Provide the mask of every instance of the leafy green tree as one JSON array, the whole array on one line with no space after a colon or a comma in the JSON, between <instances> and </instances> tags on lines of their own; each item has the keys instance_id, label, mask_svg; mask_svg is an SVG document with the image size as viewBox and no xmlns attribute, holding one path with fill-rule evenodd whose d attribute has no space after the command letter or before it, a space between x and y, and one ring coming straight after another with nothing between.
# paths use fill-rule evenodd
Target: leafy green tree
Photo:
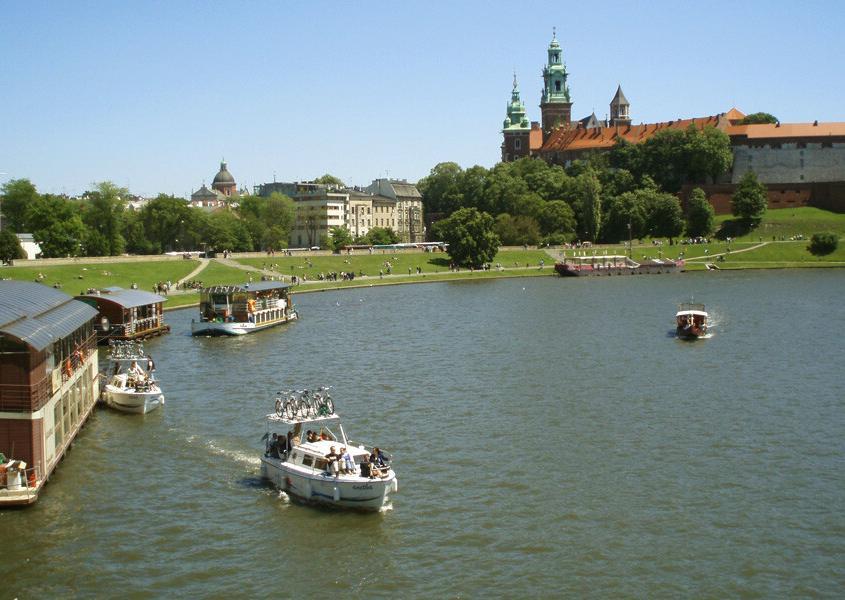
<instances>
[{"instance_id":1,"label":"leafy green tree","mask_svg":"<svg viewBox=\"0 0 845 600\"><path fill-rule=\"evenodd\" d=\"M335 252L339 252L344 247L352 244L354 238L348 228L344 227L334 227L330 230L331 236L331 247Z\"/></svg>"},{"instance_id":2,"label":"leafy green tree","mask_svg":"<svg viewBox=\"0 0 845 600\"><path fill-rule=\"evenodd\" d=\"M743 176L734 193L731 200L732 210L732 215L749 222L760 217L766 211L768 200L766 186L758 181L755 171L749 170Z\"/></svg>"},{"instance_id":3,"label":"leafy green tree","mask_svg":"<svg viewBox=\"0 0 845 600\"><path fill-rule=\"evenodd\" d=\"M646 229L646 213L644 196L653 192L646 189L626 192L609 200L602 228L602 240L614 243L644 236Z\"/></svg>"},{"instance_id":4,"label":"leafy green tree","mask_svg":"<svg viewBox=\"0 0 845 600\"><path fill-rule=\"evenodd\" d=\"M532 217L522 215L514 216L503 213L496 217L494 227L494 231L503 245L534 245L538 243L540 236L540 230L536 220Z\"/></svg>"},{"instance_id":5,"label":"leafy green tree","mask_svg":"<svg viewBox=\"0 0 845 600\"><path fill-rule=\"evenodd\" d=\"M545 237L554 234L561 234L565 236L570 236L574 233L576 225L576 221L574 213L569 204L562 200L553 200L546 202L539 214L538 223L541 232Z\"/></svg>"},{"instance_id":6,"label":"leafy green tree","mask_svg":"<svg viewBox=\"0 0 845 600\"><path fill-rule=\"evenodd\" d=\"M526 182L514 174L510 163L499 163L489 171L482 201L478 205L479 210L492 214L499 214L505 212L513 214L519 198L530 191Z\"/></svg>"},{"instance_id":7,"label":"leafy green tree","mask_svg":"<svg viewBox=\"0 0 845 600\"><path fill-rule=\"evenodd\" d=\"M675 193L679 190L686 178L688 170L688 158L686 150L687 142L687 137L684 131L677 129L663 129L641 144L642 173L651 176L664 191Z\"/></svg>"},{"instance_id":8,"label":"leafy green tree","mask_svg":"<svg viewBox=\"0 0 845 600\"><path fill-rule=\"evenodd\" d=\"M461 266L479 267L491 261L497 253L500 241L494 230L494 221L492 216L475 208L462 208L453 213L450 217L437 222L433 226L434 237L449 244L448 252L453 262Z\"/></svg>"},{"instance_id":9,"label":"leafy green tree","mask_svg":"<svg viewBox=\"0 0 845 600\"><path fill-rule=\"evenodd\" d=\"M9 263L14 260L19 259L23 259L27 256L20 243L19 239L11 229L2 229L0 232L0 264L5 263Z\"/></svg>"},{"instance_id":10,"label":"leafy green tree","mask_svg":"<svg viewBox=\"0 0 845 600\"><path fill-rule=\"evenodd\" d=\"M140 212L132 210L126 210L123 215L121 233L126 242L126 250L130 253L142 255L161 254L161 248L148 240L145 232L143 223Z\"/></svg>"},{"instance_id":11,"label":"leafy green tree","mask_svg":"<svg viewBox=\"0 0 845 600\"><path fill-rule=\"evenodd\" d=\"M733 161L733 154L729 136L724 132L711 126L700 129L691 124L685 133L686 141L684 151L686 155L685 161L687 169L686 179L692 181L705 181L708 176L713 183L720 176L729 170Z\"/></svg>"},{"instance_id":12,"label":"leafy green tree","mask_svg":"<svg viewBox=\"0 0 845 600\"><path fill-rule=\"evenodd\" d=\"M447 215L463 207L479 207L484 200L484 192L486 185L489 172L486 168L478 165L474 165L460 174L457 179L457 186L456 191L446 195L444 199L444 208Z\"/></svg>"},{"instance_id":13,"label":"leafy green tree","mask_svg":"<svg viewBox=\"0 0 845 600\"><path fill-rule=\"evenodd\" d=\"M773 115L765 112L758 112L747 115L739 123L740 125L753 124L775 124L779 122L777 118Z\"/></svg>"},{"instance_id":14,"label":"leafy green tree","mask_svg":"<svg viewBox=\"0 0 845 600\"><path fill-rule=\"evenodd\" d=\"M822 232L820 233L815 233L812 235L808 249L813 255L820 256L831 254L838 249L838 234L831 232Z\"/></svg>"},{"instance_id":15,"label":"leafy green tree","mask_svg":"<svg viewBox=\"0 0 845 600\"><path fill-rule=\"evenodd\" d=\"M368 232L366 237L371 245L387 245L399 243L399 237L391 228L373 227Z\"/></svg>"},{"instance_id":16,"label":"leafy green tree","mask_svg":"<svg viewBox=\"0 0 845 600\"><path fill-rule=\"evenodd\" d=\"M676 195L663 192L644 192L643 196L645 208L647 226L654 237L667 237L673 243L674 238L681 235L685 225L682 208Z\"/></svg>"},{"instance_id":17,"label":"leafy green tree","mask_svg":"<svg viewBox=\"0 0 845 600\"><path fill-rule=\"evenodd\" d=\"M2 213L2 224L4 228L8 228L15 232L23 233L30 229L26 219L28 209L39 197L36 187L27 179L16 179L6 182L0 189L1 194L0 203L0 213Z\"/></svg>"},{"instance_id":18,"label":"leafy green tree","mask_svg":"<svg viewBox=\"0 0 845 600\"><path fill-rule=\"evenodd\" d=\"M609 163L612 168L617 169L623 169L631 173L637 178L643 171L642 145L632 143L620 137L608 154Z\"/></svg>"},{"instance_id":19,"label":"leafy green tree","mask_svg":"<svg viewBox=\"0 0 845 600\"><path fill-rule=\"evenodd\" d=\"M593 169L588 169L577 176L575 208L579 226L578 232L579 236L583 232L586 240L596 241L599 235L602 217L601 210L601 184Z\"/></svg>"},{"instance_id":20,"label":"leafy green tree","mask_svg":"<svg viewBox=\"0 0 845 600\"><path fill-rule=\"evenodd\" d=\"M315 179L314 183L320 184L329 185L345 186L344 182L339 178L327 173L322 176Z\"/></svg>"},{"instance_id":21,"label":"leafy green tree","mask_svg":"<svg viewBox=\"0 0 845 600\"><path fill-rule=\"evenodd\" d=\"M459 180L463 172L460 166L454 162L442 162L434 166L428 175L419 181L417 186L422 196L426 213L432 214L443 213L450 214L462 206L462 198L459 188Z\"/></svg>"},{"instance_id":22,"label":"leafy green tree","mask_svg":"<svg viewBox=\"0 0 845 600\"><path fill-rule=\"evenodd\" d=\"M28 207L26 213L27 226L31 228L35 240L42 249L42 255L46 258L74 256L82 255L87 230L80 216L77 204L62 197L49 194L44 194L39 196Z\"/></svg>"},{"instance_id":23,"label":"leafy green tree","mask_svg":"<svg viewBox=\"0 0 845 600\"><path fill-rule=\"evenodd\" d=\"M97 232L100 236L87 235L85 253L90 256L114 256L124 253L126 245L124 237L121 233L123 214L129 192L126 188L119 187L108 181L95 184L95 189L85 193L82 205L82 217L85 224L92 232Z\"/></svg>"},{"instance_id":24,"label":"leafy green tree","mask_svg":"<svg viewBox=\"0 0 845 600\"><path fill-rule=\"evenodd\" d=\"M715 223L715 211L701 188L694 188L691 193L688 202L688 207L686 221L686 234L690 237L708 236L714 231Z\"/></svg>"},{"instance_id":25,"label":"leafy green tree","mask_svg":"<svg viewBox=\"0 0 845 600\"><path fill-rule=\"evenodd\" d=\"M295 204L290 198L278 192L273 192L269 197L251 196L243 196L239 198L239 206L237 213L250 233L250 237L253 241L253 250L275 249L287 246L287 240L295 219Z\"/></svg>"},{"instance_id":26,"label":"leafy green tree","mask_svg":"<svg viewBox=\"0 0 845 600\"><path fill-rule=\"evenodd\" d=\"M263 238L261 238L262 247L266 249L275 250L288 247L289 232L278 225L274 225L265 231Z\"/></svg>"},{"instance_id":27,"label":"leafy green tree","mask_svg":"<svg viewBox=\"0 0 845 600\"><path fill-rule=\"evenodd\" d=\"M167 195L161 194L146 204L140 211L141 219L148 240L162 251L173 251L194 250L200 248L202 244L211 245L211 240L207 238L208 224L208 216L204 211L191 208L185 200Z\"/></svg>"}]
</instances>

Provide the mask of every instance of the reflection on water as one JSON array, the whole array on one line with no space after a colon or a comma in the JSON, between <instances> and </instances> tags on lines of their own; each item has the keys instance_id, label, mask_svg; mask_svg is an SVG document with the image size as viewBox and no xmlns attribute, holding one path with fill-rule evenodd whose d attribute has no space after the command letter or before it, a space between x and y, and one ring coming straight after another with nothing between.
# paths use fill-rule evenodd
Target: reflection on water
<instances>
[{"instance_id":1,"label":"reflection on water","mask_svg":"<svg viewBox=\"0 0 845 600\"><path fill-rule=\"evenodd\" d=\"M602 596L763 596L834 595L845 576L840 558L845 550L843 447L845 381L841 369L841 335L831 335L831 325L844 323L842 272L812 272L696 274L630 278L500 280L361 289L296 296L301 321L239 338L190 338L191 309L167 314L174 333L148 343L169 403L142 418L99 409L51 481L36 507L0 513L4 580L13 596L104 595L115 589L160 596L349 594L355 596L597 595ZM277 390L330 384L349 436L383 446L394 454L400 486L391 509L377 515L301 507L259 480L260 439ZM701 343L682 344L664 334L672 325L677 302L693 295L707 304L716 335Z\"/></svg>"}]
</instances>

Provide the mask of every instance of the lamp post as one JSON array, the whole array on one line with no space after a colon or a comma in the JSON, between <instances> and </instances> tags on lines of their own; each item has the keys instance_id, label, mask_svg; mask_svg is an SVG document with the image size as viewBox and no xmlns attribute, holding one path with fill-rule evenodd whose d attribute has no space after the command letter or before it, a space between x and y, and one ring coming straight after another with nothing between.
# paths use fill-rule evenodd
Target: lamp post
<instances>
[{"instance_id":1,"label":"lamp post","mask_svg":"<svg viewBox=\"0 0 845 600\"><path fill-rule=\"evenodd\" d=\"M629 235L628 248L628 255L629 259L632 258L632 225L630 219L629 220L627 224L627 227Z\"/></svg>"}]
</instances>

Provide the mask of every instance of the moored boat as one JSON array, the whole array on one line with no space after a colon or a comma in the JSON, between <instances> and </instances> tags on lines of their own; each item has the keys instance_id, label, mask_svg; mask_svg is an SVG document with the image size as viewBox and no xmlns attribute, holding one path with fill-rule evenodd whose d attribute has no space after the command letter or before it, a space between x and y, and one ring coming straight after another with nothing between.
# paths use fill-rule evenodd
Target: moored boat
<instances>
[{"instance_id":1,"label":"moored boat","mask_svg":"<svg viewBox=\"0 0 845 600\"><path fill-rule=\"evenodd\" d=\"M286 394L277 400L276 412L266 415L267 431L264 438L265 449L261 459L261 476L290 496L307 503L362 510L379 510L388 503L390 495L398 491L398 480L391 466L391 457L378 448L348 440L339 417L334 411L326 392L322 399L315 395L312 400L303 400L303 394ZM303 433L304 426L313 428Z\"/></svg>"},{"instance_id":2,"label":"moored boat","mask_svg":"<svg viewBox=\"0 0 845 600\"><path fill-rule=\"evenodd\" d=\"M708 331L708 314L705 310L705 304L689 302L679 304L675 317L676 323L676 336L683 339L695 339L707 337Z\"/></svg>"},{"instance_id":3,"label":"moored boat","mask_svg":"<svg viewBox=\"0 0 845 600\"><path fill-rule=\"evenodd\" d=\"M244 335L297 319L297 313L293 306L290 293L290 285L282 282L266 281L239 285L212 286L202 290L200 300L200 321L192 320L191 329L193 335Z\"/></svg>"},{"instance_id":4,"label":"moored boat","mask_svg":"<svg viewBox=\"0 0 845 600\"><path fill-rule=\"evenodd\" d=\"M145 355L140 343L125 342L119 343L111 342L110 347L110 361L102 394L103 401L110 407L123 412L142 414L152 411L165 403L165 399L154 374L154 364L150 355Z\"/></svg>"},{"instance_id":5,"label":"moored boat","mask_svg":"<svg viewBox=\"0 0 845 600\"><path fill-rule=\"evenodd\" d=\"M646 259L641 262L637 262L624 255L592 255L590 256L579 256L565 257L554 265L556 272L562 276L600 276L673 273L681 272L685 265L684 260L659 259Z\"/></svg>"}]
</instances>

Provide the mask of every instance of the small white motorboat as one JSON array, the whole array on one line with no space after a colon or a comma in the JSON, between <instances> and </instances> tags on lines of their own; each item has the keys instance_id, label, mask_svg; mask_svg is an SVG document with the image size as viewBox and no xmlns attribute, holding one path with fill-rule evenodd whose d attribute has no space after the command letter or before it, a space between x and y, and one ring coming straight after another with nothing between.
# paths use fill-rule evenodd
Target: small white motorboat
<instances>
[{"instance_id":1,"label":"small white motorboat","mask_svg":"<svg viewBox=\"0 0 845 600\"><path fill-rule=\"evenodd\" d=\"M348 440L337 413L325 409L332 403L327 393L321 398L304 398L301 393L289 397L287 402L277 400L277 412L266 415L267 431L264 437L265 449L261 458L261 476L290 496L307 503L363 510L379 510L389 502L390 495L398 491L398 481L391 464L391 457L376 447ZM297 405L295 410L285 408L290 403ZM312 426L305 432L302 440L304 426Z\"/></svg>"},{"instance_id":2,"label":"small white motorboat","mask_svg":"<svg viewBox=\"0 0 845 600\"><path fill-rule=\"evenodd\" d=\"M150 356L144 354L142 345L138 342L110 343L110 370L106 376L106 382L103 387L102 398L107 405L124 412L144 414L157 408L165 403L165 399L154 374L154 364Z\"/></svg>"}]
</instances>

